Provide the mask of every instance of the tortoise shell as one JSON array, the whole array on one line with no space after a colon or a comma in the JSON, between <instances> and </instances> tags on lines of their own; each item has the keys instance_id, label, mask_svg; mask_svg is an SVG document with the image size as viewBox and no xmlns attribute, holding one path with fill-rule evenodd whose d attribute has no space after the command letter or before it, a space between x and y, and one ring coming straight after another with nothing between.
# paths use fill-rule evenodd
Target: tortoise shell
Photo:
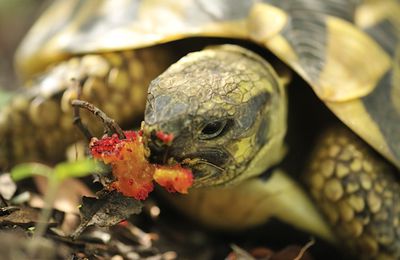
<instances>
[{"instance_id":1,"label":"tortoise shell","mask_svg":"<svg viewBox=\"0 0 400 260\"><path fill-rule=\"evenodd\" d=\"M221 37L240 39L247 39L267 48L300 75L334 114L375 149L400 169L400 2L396 0L262 0L223 0L217 1L195 0L84 0L76 0L64 1L60 0L53 3L30 31L17 52L16 59L17 68L25 79L44 69L49 64L80 54L139 48L194 36Z\"/></svg>"}]
</instances>

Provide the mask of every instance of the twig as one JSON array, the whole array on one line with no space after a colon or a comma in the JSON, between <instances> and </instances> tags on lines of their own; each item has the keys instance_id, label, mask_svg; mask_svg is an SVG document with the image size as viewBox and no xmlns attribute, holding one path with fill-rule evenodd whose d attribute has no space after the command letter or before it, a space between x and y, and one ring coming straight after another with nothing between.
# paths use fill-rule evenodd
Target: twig
<instances>
[{"instance_id":1,"label":"twig","mask_svg":"<svg viewBox=\"0 0 400 260\"><path fill-rule=\"evenodd\" d=\"M92 104L86 101L80 100L73 100L71 104L73 104L71 105L79 110L79 108L83 108L87 110L100 119L101 119L108 134L111 135L114 133L116 133L120 139L126 139L126 137L123 131L119 125L114 120L110 118L102 111L98 108ZM78 113L78 118L74 118L74 123L76 123L81 129L84 133L86 136L86 134L90 134L86 127L81 122L79 114ZM78 124L80 123L81 125Z\"/></svg>"},{"instance_id":2,"label":"twig","mask_svg":"<svg viewBox=\"0 0 400 260\"><path fill-rule=\"evenodd\" d=\"M73 111L74 115L73 120L73 124L76 125L86 138L90 141L93 136L88 129L82 122L80 115L80 107L76 106L75 106Z\"/></svg>"},{"instance_id":3,"label":"twig","mask_svg":"<svg viewBox=\"0 0 400 260\"><path fill-rule=\"evenodd\" d=\"M315 244L315 240L316 239L312 238L311 239L307 244L302 247L299 253L294 259L295 260L301 260L301 259L305 253L309 248Z\"/></svg>"},{"instance_id":4,"label":"twig","mask_svg":"<svg viewBox=\"0 0 400 260\"><path fill-rule=\"evenodd\" d=\"M89 130L82 122L80 114L80 107L74 106L73 109L73 124L77 126L86 138L89 142L93 136ZM87 77L84 78L78 81L76 78L71 78L71 81L76 91L78 100L81 99L82 93L82 89L84 84L87 79Z\"/></svg>"},{"instance_id":5,"label":"twig","mask_svg":"<svg viewBox=\"0 0 400 260\"><path fill-rule=\"evenodd\" d=\"M230 246L235 254L236 254L237 258L240 259L254 260L256 259L252 256L245 250L238 246L234 244L231 244Z\"/></svg>"}]
</instances>

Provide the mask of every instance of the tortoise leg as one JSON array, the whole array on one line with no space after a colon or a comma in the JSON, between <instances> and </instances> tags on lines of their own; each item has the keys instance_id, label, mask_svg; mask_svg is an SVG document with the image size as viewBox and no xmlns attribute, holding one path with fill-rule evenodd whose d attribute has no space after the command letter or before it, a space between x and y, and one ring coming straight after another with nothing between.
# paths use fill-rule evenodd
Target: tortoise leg
<instances>
[{"instance_id":1,"label":"tortoise leg","mask_svg":"<svg viewBox=\"0 0 400 260\"><path fill-rule=\"evenodd\" d=\"M363 259L400 259L400 187L396 179L399 172L352 132L344 127L330 129L319 139L311 160L310 166L307 171L305 181L318 205L332 226L339 239L356 255Z\"/></svg>"}]
</instances>

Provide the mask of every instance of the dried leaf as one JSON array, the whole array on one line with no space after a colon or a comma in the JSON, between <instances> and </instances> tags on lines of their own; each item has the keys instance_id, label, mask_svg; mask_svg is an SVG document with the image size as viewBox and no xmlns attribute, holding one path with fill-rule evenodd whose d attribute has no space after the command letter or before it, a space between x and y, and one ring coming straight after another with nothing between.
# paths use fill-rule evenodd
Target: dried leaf
<instances>
[{"instance_id":1,"label":"dried leaf","mask_svg":"<svg viewBox=\"0 0 400 260\"><path fill-rule=\"evenodd\" d=\"M40 209L33 208L29 207L21 207L19 208L13 207L13 210L9 211L7 215L0 216L0 225L17 225L26 227L31 226L33 226L38 221L40 212ZM50 221L52 222L48 224L57 224L53 221Z\"/></svg>"},{"instance_id":2,"label":"dried leaf","mask_svg":"<svg viewBox=\"0 0 400 260\"><path fill-rule=\"evenodd\" d=\"M129 197L126 197L115 191L114 191L101 194L99 198L85 197L82 198L82 207L80 208L81 216L81 223L72 236L75 240L88 226L95 225L103 227L113 226L114 225L129 217L131 215L140 213L142 208L142 203Z\"/></svg>"}]
</instances>

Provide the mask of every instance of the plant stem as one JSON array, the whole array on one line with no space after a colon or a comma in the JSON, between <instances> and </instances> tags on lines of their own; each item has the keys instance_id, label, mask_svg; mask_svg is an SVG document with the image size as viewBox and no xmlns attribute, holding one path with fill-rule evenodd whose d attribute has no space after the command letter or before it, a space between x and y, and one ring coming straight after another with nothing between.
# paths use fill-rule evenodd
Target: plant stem
<instances>
[{"instance_id":1,"label":"plant stem","mask_svg":"<svg viewBox=\"0 0 400 260\"><path fill-rule=\"evenodd\" d=\"M44 200L44 207L41 212L36 227L33 238L42 237L43 237L46 231L48 223L49 220L51 215L54 202L56 198L57 193L60 183L60 181L55 174L52 174L48 179L48 189L45 195Z\"/></svg>"}]
</instances>

